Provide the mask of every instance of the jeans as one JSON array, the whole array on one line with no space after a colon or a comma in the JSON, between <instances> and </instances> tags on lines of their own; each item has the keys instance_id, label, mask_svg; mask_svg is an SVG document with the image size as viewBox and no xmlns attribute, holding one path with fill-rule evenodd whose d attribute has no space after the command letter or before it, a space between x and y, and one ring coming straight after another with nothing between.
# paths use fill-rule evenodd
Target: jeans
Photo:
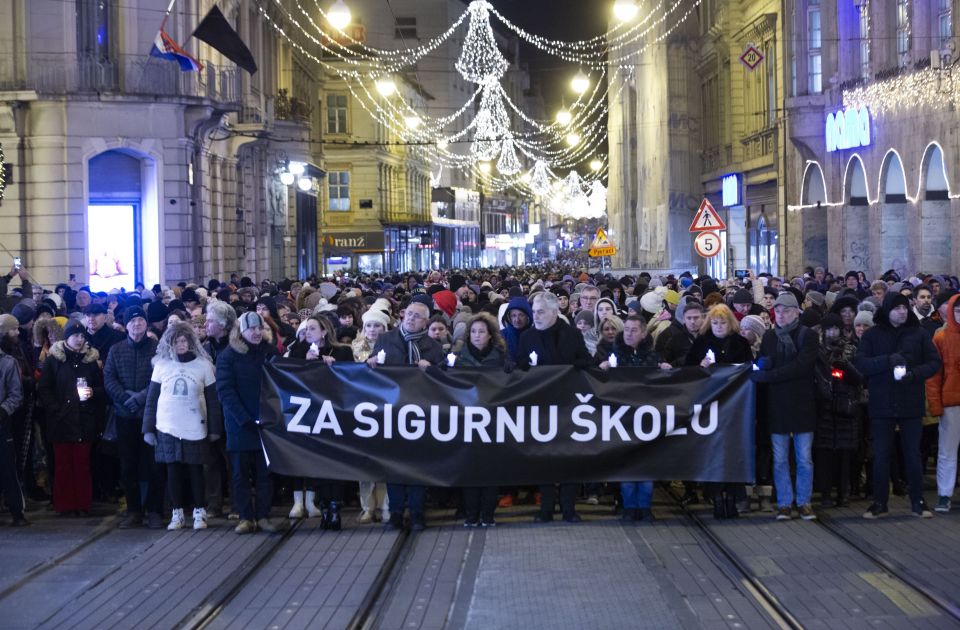
<instances>
[{"instance_id":1,"label":"jeans","mask_svg":"<svg viewBox=\"0 0 960 630\"><path fill-rule=\"evenodd\" d=\"M272 498L272 482L263 451L250 451L230 452L233 487L234 503L242 520L257 520L269 517ZM251 493L251 481L255 487L255 506L253 502L254 498Z\"/></svg>"},{"instance_id":2,"label":"jeans","mask_svg":"<svg viewBox=\"0 0 960 630\"><path fill-rule=\"evenodd\" d=\"M127 513L132 514L141 513L145 510L150 513L163 513L165 472L162 464L156 464L154 447L145 443L141 431L142 419L118 418L116 419L117 431L117 445L120 462L122 486L127 500Z\"/></svg>"},{"instance_id":3,"label":"jeans","mask_svg":"<svg viewBox=\"0 0 960 630\"><path fill-rule=\"evenodd\" d=\"M426 487L417 485L408 485L388 483L387 490L390 509L393 515L402 515L405 505L409 510L411 519L422 518L424 510L426 491Z\"/></svg>"},{"instance_id":4,"label":"jeans","mask_svg":"<svg viewBox=\"0 0 960 630\"><path fill-rule=\"evenodd\" d=\"M887 506L889 493L890 471L891 458L894 450L894 437L898 426L903 453L905 470L908 483L911 502L915 504L922 499L923 482L920 455L920 444L922 433L922 417L908 419L886 418L871 418L871 427L874 443L873 486L875 502L882 506Z\"/></svg>"},{"instance_id":5,"label":"jeans","mask_svg":"<svg viewBox=\"0 0 960 630\"><path fill-rule=\"evenodd\" d=\"M774 483L776 489L778 506L782 508L789 508L793 504L795 495L797 507L810 504L812 492L813 478L812 446L814 434L810 432L806 433L783 434L775 433L771 434L774 463L773 461ZM791 436L794 445L796 464L796 489L795 493L790 470L789 451Z\"/></svg>"},{"instance_id":6,"label":"jeans","mask_svg":"<svg viewBox=\"0 0 960 630\"><path fill-rule=\"evenodd\" d=\"M652 504L653 485L653 481L640 481L638 482L621 482L620 489L623 500L623 509L633 509L650 508Z\"/></svg>"},{"instance_id":7,"label":"jeans","mask_svg":"<svg viewBox=\"0 0 960 630\"><path fill-rule=\"evenodd\" d=\"M960 406L945 407L939 426L939 440L937 464L937 478L938 496L952 497L957 479L957 455L960 444Z\"/></svg>"}]
</instances>

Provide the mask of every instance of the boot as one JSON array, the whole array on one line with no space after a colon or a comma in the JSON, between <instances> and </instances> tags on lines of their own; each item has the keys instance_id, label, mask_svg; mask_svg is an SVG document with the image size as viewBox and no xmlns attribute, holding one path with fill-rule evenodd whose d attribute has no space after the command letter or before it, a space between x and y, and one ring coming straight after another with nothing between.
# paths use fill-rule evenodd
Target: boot
<instances>
[{"instance_id":1,"label":"boot","mask_svg":"<svg viewBox=\"0 0 960 630\"><path fill-rule=\"evenodd\" d=\"M623 508L622 513L621 520L624 522L633 522L638 520L638 514L639 510L630 508Z\"/></svg>"},{"instance_id":2,"label":"boot","mask_svg":"<svg viewBox=\"0 0 960 630\"><path fill-rule=\"evenodd\" d=\"M294 500L294 504L289 514L289 519L301 519L306 517L306 512L304 506L304 495L303 491L294 491L293 494Z\"/></svg>"},{"instance_id":3,"label":"boot","mask_svg":"<svg viewBox=\"0 0 960 630\"><path fill-rule=\"evenodd\" d=\"M324 513L324 529L328 529L332 531L341 531L341 519L339 511L339 504L335 501L331 501Z\"/></svg>"},{"instance_id":4,"label":"boot","mask_svg":"<svg viewBox=\"0 0 960 630\"><path fill-rule=\"evenodd\" d=\"M315 499L316 495L315 491L311 491L307 490L305 497L305 507L307 514L310 518L314 518L321 517L323 514L322 510L317 507L315 503Z\"/></svg>"},{"instance_id":5,"label":"boot","mask_svg":"<svg viewBox=\"0 0 960 630\"><path fill-rule=\"evenodd\" d=\"M182 508L172 509L172 516L171 521L167 528L170 531L182 529L184 526L185 517L184 519L184 512Z\"/></svg>"}]
</instances>

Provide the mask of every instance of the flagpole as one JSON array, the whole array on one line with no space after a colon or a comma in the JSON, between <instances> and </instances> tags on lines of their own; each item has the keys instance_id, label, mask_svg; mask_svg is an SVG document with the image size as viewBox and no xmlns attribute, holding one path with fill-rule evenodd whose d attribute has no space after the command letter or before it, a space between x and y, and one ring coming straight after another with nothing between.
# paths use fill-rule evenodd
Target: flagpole
<instances>
[{"instance_id":1,"label":"flagpole","mask_svg":"<svg viewBox=\"0 0 960 630\"><path fill-rule=\"evenodd\" d=\"M163 31L163 30L176 1L177 0L170 0L169 4L167 8L160 27L160 30Z\"/></svg>"}]
</instances>

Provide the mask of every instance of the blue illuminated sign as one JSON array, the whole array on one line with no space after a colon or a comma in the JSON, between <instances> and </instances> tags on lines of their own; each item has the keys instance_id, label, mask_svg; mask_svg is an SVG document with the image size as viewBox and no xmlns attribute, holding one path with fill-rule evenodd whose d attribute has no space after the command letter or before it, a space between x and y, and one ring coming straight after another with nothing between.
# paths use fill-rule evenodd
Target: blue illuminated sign
<instances>
[{"instance_id":1,"label":"blue illuminated sign","mask_svg":"<svg viewBox=\"0 0 960 630\"><path fill-rule=\"evenodd\" d=\"M730 174L723 177L722 182L722 205L726 207L736 206L741 204L740 191L740 176L737 174Z\"/></svg>"},{"instance_id":2,"label":"blue illuminated sign","mask_svg":"<svg viewBox=\"0 0 960 630\"><path fill-rule=\"evenodd\" d=\"M859 109L848 109L835 114L831 113L827 118L825 131L827 152L831 152L853 148L866 147L871 144L871 120L868 108L864 106Z\"/></svg>"}]
</instances>

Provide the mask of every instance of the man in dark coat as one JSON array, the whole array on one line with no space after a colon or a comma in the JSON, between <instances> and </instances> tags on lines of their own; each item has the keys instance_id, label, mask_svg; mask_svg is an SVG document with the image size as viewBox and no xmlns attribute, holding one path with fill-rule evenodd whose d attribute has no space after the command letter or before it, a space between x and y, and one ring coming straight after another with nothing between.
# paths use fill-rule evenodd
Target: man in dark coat
<instances>
[{"instance_id":1,"label":"man in dark coat","mask_svg":"<svg viewBox=\"0 0 960 630\"><path fill-rule=\"evenodd\" d=\"M887 292L881 308L874 315L875 326L863 334L856 357L856 367L867 380L869 395L869 412L874 451L873 483L874 502L864 514L864 518L874 519L888 512L890 462L896 426L899 427L912 511L915 516L926 518L933 516L922 497L923 483L920 443L922 434L922 419L925 414L925 381L941 369L942 363L929 333L922 328L915 314L911 311L908 298L897 292Z\"/></svg>"},{"instance_id":2,"label":"man in dark coat","mask_svg":"<svg viewBox=\"0 0 960 630\"><path fill-rule=\"evenodd\" d=\"M87 331L86 339L97 350L102 360L106 360L113 345L124 340L126 335L106 324L107 316L107 308L102 304L95 303L85 307L83 315L83 322Z\"/></svg>"},{"instance_id":3,"label":"man in dark coat","mask_svg":"<svg viewBox=\"0 0 960 630\"><path fill-rule=\"evenodd\" d=\"M215 365L220 354L226 350L229 345L231 331L236 326L237 316L236 310L227 302L217 301L207 304L205 327L207 336L203 346ZM210 463L204 466L208 518L215 518L222 515L224 501L224 480L229 474L229 458L226 451L225 440L221 438L209 445L212 455Z\"/></svg>"},{"instance_id":4,"label":"man in dark coat","mask_svg":"<svg viewBox=\"0 0 960 630\"><path fill-rule=\"evenodd\" d=\"M439 365L445 360L440 343L426 335L431 309L432 299L426 295L416 295L405 310L403 321L399 327L379 336L368 363L372 367L378 366L378 353L384 351L384 365L416 365L424 369L432 365ZM391 515L387 527L398 529L402 528L404 508L408 508L410 513L411 529L418 532L425 528L424 508L426 492L426 486L391 483L388 479L387 486Z\"/></svg>"},{"instance_id":5,"label":"man in dark coat","mask_svg":"<svg viewBox=\"0 0 960 630\"><path fill-rule=\"evenodd\" d=\"M800 308L793 293L783 293L774 302L775 328L766 332L762 338L757 364L758 369L753 372L753 380L764 387L765 408L757 411L765 414L770 431L774 458L774 479L778 503L777 520L788 520L792 518L792 505L795 496L800 518L811 521L816 518L811 505L813 478L812 445L816 421L815 370L819 347L817 333L799 324ZM791 479L789 451L792 436L796 462L796 493Z\"/></svg>"},{"instance_id":6,"label":"man in dark coat","mask_svg":"<svg viewBox=\"0 0 960 630\"><path fill-rule=\"evenodd\" d=\"M528 370L537 365L570 365L580 368L587 368L593 363L582 336L578 330L559 319L559 302L557 296L548 292L540 292L534 299L532 307L533 327L525 331L520 338L518 352L518 367L524 370ZM579 522L581 519L574 509L578 484L574 483L561 483L559 500L563 519L568 522ZM552 522L557 496L557 492L554 482L540 485L541 499L540 510L534 522Z\"/></svg>"},{"instance_id":7,"label":"man in dark coat","mask_svg":"<svg viewBox=\"0 0 960 630\"><path fill-rule=\"evenodd\" d=\"M258 529L272 533L277 529L269 520L272 496L272 484L257 426L259 416L261 372L263 364L278 353L269 330L255 310L240 315L230 335L230 346L217 357L216 384L222 407L227 441L226 447L231 459L234 504L241 519L235 530L237 534L249 534ZM251 494L251 480L255 486L255 508Z\"/></svg>"},{"instance_id":8,"label":"man in dark coat","mask_svg":"<svg viewBox=\"0 0 960 630\"><path fill-rule=\"evenodd\" d=\"M694 298L688 296L682 299L678 306L674 317L669 326L661 331L655 342L655 348L664 361L674 366L681 366L685 364L687 355L700 330L705 312L702 304Z\"/></svg>"},{"instance_id":9,"label":"man in dark coat","mask_svg":"<svg viewBox=\"0 0 960 630\"><path fill-rule=\"evenodd\" d=\"M163 527L163 470L155 461L154 448L143 441L141 430L144 410L152 372L152 362L158 342L146 335L147 327L146 313L139 307L130 307L123 314L128 336L112 346L104 364L104 386L112 404L112 412L115 416L122 483L127 503L127 514L118 527L124 529L142 526L142 512L147 511L149 527L157 529Z\"/></svg>"},{"instance_id":10,"label":"man in dark coat","mask_svg":"<svg viewBox=\"0 0 960 630\"><path fill-rule=\"evenodd\" d=\"M0 488L3 492L6 505L13 518L13 526L23 526L29 524L24 517L24 503L17 474L16 453L13 436L12 418L23 402L23 395L20 376L21 370L17 360L2 349L7 344L0 342ZM18 322L12 315L0 315L0 335L7 337L15 344L13 337L17 335Z\"/></svg>"}]
</instances>

